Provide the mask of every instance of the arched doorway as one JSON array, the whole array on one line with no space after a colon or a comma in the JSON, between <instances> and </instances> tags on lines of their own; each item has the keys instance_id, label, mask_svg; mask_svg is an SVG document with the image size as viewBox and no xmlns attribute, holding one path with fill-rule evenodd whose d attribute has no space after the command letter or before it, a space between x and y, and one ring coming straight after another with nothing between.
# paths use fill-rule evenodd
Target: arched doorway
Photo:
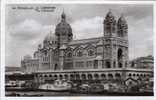
<instances>
[{"instance_id":1,"label":"arched doorway","mask_svg":"<svg viewBox=\"0 0 156 100\"><path fill-rule=\"evenodd\" d=\"M72 73L70 76L70 80L74 80L74 75Z\"/></svg>"},{"instance_id":2,"label":"arched doorway","mask_svg":"<svg viewBox=\"0 0 156 100\"><path fill-rule=\"evenodd\" d=\"M115 76L116 79L119 80L121 79L121 75L118 73L116 73Z\"/></svg>"},{"instance_id":3,"label":"arched doorway","mask_svg":"<svg viewBox=\"0 0 156 100\"><path fill-rule=\"evenodd\" d=\"M92 80L92 75L90 74L88 74L88 80Z\"/></svg>"},{"instance_id":4,"label":"arched doorway","mask_svg":"<svg viewBox=\"0 0 156 100\"><path fill-rule=\"evenodd\" d=\"M76 80L80 80L80 75L78 74L76 74Z\"/></svg>"},{"instance_id":5,"label":"arched doorway","mask_svg":"<svg viewBox=\"0 0 156 100\"><path fill-rule=\"evenodd\" d=\"M67 81L68 79L68 75L66 74L65 73L64 77Z\"/></svg>"},{"instance_id":6,"label":"arched doorway","mask_svg":"<svg viewBox=\"0 0 156 100\"><path fill-rule=\"evenodd\" d=\"M55 80L59 77L57 75L54 75L54 80Z\"/></svg>"},{"instance_id":7,"label":"arched doorway","mask_svg":"<svg viewBox=\"0 0 156 100\"><path fill-rule=\"evenodd\" d=\"M82 79L82 80L86 80L86 75L84 74L81 75Z\"/></svg>"},{"instance_id":8,"label":"arched doorway","mask_svg":"<svg viewBox=\"0 0 156 100\"><path fill-rule=\"evenodd\" d=\"M113 80L113 75L112 74L108 74L108 80Z\"/></svg>"},{"instance_id":9,"label":"arched doorway","mask_svg":"<svg viewBox=\"0 0 156 100\"><path fill-rule=\"evenodd\" d=\"M106 79L106 75L105 74L101 74L101 79L104 80Z\"/></svg>"},{"instance_id":10,"label":"arched doorway","mask_svg":"<svg viewBox=\"0 0 156 100\"><path fill-rule=\"evenodd\" d=\"M99 75L98 74L94 74L95 81L96 80L100 79L99 78Z\"/></svg>"},{"instance_id":11,"label":"arched doorway","mask_svg":"<svg viewBox=\"0 0 156 100\"><path fill-rule=\"evenodd\" d=\"M61 75L59 75L59 79L63 79L63 76Z\"/></svg>"}]
</instances>

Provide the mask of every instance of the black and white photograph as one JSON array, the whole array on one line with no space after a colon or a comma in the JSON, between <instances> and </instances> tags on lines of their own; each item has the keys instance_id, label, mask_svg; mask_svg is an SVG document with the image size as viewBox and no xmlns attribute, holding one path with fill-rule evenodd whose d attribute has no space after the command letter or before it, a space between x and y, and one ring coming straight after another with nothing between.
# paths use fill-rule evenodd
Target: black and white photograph
<instances>
[{"instance_id":1,"label":"black and white photograph","mask_svg":"<svg viewBox=\"0 0 156 100\"><path fill-rule=\"evenodd\" d=\"M5 97L41 97L82 96L102 96L100 97L109 96L154 96L154 63L153 38L154 34L153 29L153 8L154 10L153 4L103 4L105 3L98 4L94 3L94 4L52 4L7 4L5 8L5 83Z\"/></svg>"}]
</instances>

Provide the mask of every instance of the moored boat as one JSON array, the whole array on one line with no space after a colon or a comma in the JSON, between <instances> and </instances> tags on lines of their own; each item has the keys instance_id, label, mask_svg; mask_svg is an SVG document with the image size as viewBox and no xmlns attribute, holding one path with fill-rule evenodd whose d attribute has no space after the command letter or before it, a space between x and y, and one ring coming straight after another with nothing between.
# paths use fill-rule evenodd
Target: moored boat
<instances>
[{"instance_id":1,"label":"moored boat","mask_svg":"<svg viewBox=\"0 0 156 100\"><path fill-rule=\"evenodd\" d=\"M89 93L95 93L93 94L98 93L103 93L104 91L104 86L101 84L91 84L89 91Z\"/></svg>"},{"instance_id":2,"label":"moored boat","mask_svg":"<svg viewBox=\"0 0 156 100\"><path fill-rule=\"evenodd\" d=\"M71 84L68 82L64 80L56 80L56 82L55 80L53 84L51 83L46 83L39 86L39 90L48 91L53 91L58 92L69 91L71 88Z\"/></svg>"}]
</instances>

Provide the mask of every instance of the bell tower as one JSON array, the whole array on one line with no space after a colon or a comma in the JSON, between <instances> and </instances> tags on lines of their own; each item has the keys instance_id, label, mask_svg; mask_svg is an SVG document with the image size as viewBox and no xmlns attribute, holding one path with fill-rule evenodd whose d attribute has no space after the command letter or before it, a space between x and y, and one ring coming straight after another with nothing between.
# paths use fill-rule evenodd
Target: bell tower
<instances>
[{"instance_id":1,"label":"bell tower","mask_svg":"<svg viewBox=\"0 0 156 100\"><path fill-rule=\"evenodd\" d=\"M103 23L104 25L104 36L107 37L111 37L115 35L116 33L116 22L115 17L110 9L109 12L107 14Z\"/></svg>"},{"instance_id":2,"label":"bell tower","mask_svg":"<svg viewBox=\"0 0 156 100\"><path fill-rule=\"evenodd\" d=\"M117 27L117 35L118 37L127 38L128 36L128 27L126 19L125 20L123 13L119 19L118 18Z\"/></svg>"},{"instance_id":3,"label":"bell tower","mask_svg":"<svg viewBox=\"0 0 156 100\"><path fill-rule=\"evenodd\" d=\"M117 25L117 35L118 39L117 40L118 44L117 51L117 67L120 68L124 68L128 67L128 58L129 60L128 51L128 25L126 20L124 16L123 17L123 13L118 20Z\"/></svg>"},{"instance_id":4,"label":"bell tower","mask_svg":"<svg viewBox=\"0 0 156 100\"><path fill-rule=\"evenodd\" d=\"M115 16L113 14L111 10L109 10L109 11L106 15L103 23L104 31L104 39L103 37L104 44L103 48L104 52L103 57L104 57L103 68L114 68L112 67L116 66L115 57L114 51L115 51L114 45L116 36L116 28L117 30L116 26L117 28Z\"/></svg>"}]
</instances>

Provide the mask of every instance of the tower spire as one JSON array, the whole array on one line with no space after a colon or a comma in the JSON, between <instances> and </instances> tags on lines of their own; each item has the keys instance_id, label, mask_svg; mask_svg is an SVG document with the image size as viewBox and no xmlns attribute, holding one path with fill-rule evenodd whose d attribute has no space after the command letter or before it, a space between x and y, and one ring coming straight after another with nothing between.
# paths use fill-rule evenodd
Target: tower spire
<instances>
[{"instance_id":1,"label":"tower spire","mask_svg":"<svg viewBox=\"0 0 156 100\"><path fill-rule=\"evenodd\" d=\"M66 20L66 16L64 10L64 8L61 16L63 22L64 21Z\"/></svg>"}]
</instances>

